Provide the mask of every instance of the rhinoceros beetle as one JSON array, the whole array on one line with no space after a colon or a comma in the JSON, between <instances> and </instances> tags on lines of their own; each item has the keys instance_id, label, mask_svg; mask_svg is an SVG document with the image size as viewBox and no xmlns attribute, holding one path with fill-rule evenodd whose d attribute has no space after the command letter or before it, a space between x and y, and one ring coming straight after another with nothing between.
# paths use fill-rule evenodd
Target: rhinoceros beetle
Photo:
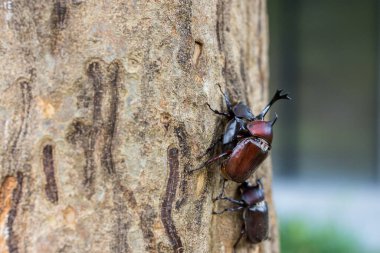
<instances>
[{"instance_id":1,"label":"rhinoceros beetle","mask_svg":"<svg viewBox=\"0 0 380 253\"><path fill-rule=\"evenodd\" d=\"M246 234L248 241L254 244L259 243L267 239L268 239L269 223L268 207L264 196L264 192L261 180L257 180L256 186L252 186L247 182L245 182L239 186L241 196L240 200L233 199L228 197L221 197L220 200L226 200L230 202L238 205L237 207L227 208L221 211L217 212L213 212L213 214L221 214L225 212L231 212L235 211L244 210L243 215L243 226L240 235L235 243L233 247L235 252L235 250L243 235Z\"/></svg>"},{"instance_id":2,"label":"rhinoceros beetle","mask_svg":"<svg viewBox=\"0 0 380 253\"><path fill-rule=\"evenodd\" d=\"M224 93L219 85L220 90L223 95L227 108L227 112L220 112L211 108L209 104L206 105L215 113L223 116L227 118L228 122L225 128L224 134L206 150L205 154L212 150L217 144L222 143L222 153L208 160L197 168L191 171L196 171L217 161L224 159L221 170L222 175L224 178L222 190L217 199L223 196L225 180L231 180L240 183L244 182L255 172L258 167L266 158L271 147L273 136L273 126L277 120L277 116L271 121L264 121L264 118L273 104L277 101L283 99L292 99L286 94L281 94L283 90L277 90L275 94L267 105L258 116L254 116L248 106L240 102L234 105L231 102L229 97Z\"/></svg>"}]
</instances>

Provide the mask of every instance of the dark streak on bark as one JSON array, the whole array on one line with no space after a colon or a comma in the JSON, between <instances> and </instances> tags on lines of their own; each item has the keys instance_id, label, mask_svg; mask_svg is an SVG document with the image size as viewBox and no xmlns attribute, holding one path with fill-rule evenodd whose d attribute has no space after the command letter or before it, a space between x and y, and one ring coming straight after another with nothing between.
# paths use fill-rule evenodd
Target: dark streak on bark
<instances>
[{"instance_id":1,"label":"dark streak on bark","mask_svg":"<svg viewBox=\"0 0 380 253\"><path fill-rule=\"evenodd\" d=\"M157 215L154 210L153 207L148 204L147 204L142 207L142 212L140 216L140 226L143 234L144 240L146 243L145 250L146 252L150 252L152 253L157 252L157 246L156 239L152 230L153 226L154 226L155 220L157 217Z\"/></svg>"},{"instance_id":2,"label":"dark streak on bark","mask_svg":"<svg viewBox=\"0 0 380 253\"><path fill-rule=\"evenodd\" d=\"M218 0L216 8L216 17L217 15L216 30L218 46L219 51L223 51L222 50L224 47L224 0Z\"/></svg>"},{"instance_id":3,"label":"dark streak on bark","mask_svg":"<svg viewBox=\"0 0 380 253\"><path fill-rule=\"evenodd\" d=\"M177 137L180 149L181 155L186 161L184 164L184 170L181 177L180 187L181 193L181 198L177 201L175 206L176 210L179 210L186 202L188 198L188 194L187 190L188 186L188 174L187 172L191 170L190 166L191 166L189 161L191 156L191 150L189 144L188 146L187 137L187 133L185 127L185 125L181 122L178 127L175 128L175 132Z\"/></svg>"},{"instance_id":4,"label":"dark streak on bark","mask_svg":"<svg viewBox=\"0 0 380 253\"><path fill-rule=\"evenodd\" d=\"M128 197L134 199L133 192L128 192L120 183L117 178L116 180L113 193L114 195L114 205L115 203L114 215L116 218L115 222L114 233L115 243L111 247L112 252L119 253L131 252L131 249L128 243L128 231L131 225L128 220L127 213L127 208L125 203L125 199L126 199L125 195L128 194Z\"/></svg>"},{"instance_id":5,"label":"dark streak on bark","mask_svg":"<svg viewBox=\"0 0 380 253\"><path fill-rule=\"evenodd\" d=\"M11 145L10 152L13 156L17 153L17 148L19 139L24 126L26 113L26 107L25 92L24 90L25 84L23 84L27 82L23 81L20 84L21 91L22 95L21 97L22 103L22 113L20 114L20 118L21 122L20 126L15 135Z\"/></svg>"},{"instance_id":6,"label":"dark streak on bark","mask_svg":"<svg viewBox=\"0 0 380 253\"><path fill-rule=\"evenodd\" d=\"M130 248L128 242L127 234L130 227L130 223L129 221L125 222L127 220L120 216L118 214L116 224L117 222L117 230L118 232L116 233L117 239L116 247L113 251L116 253L121 253L130 252Z\"/></svg>"},{"instance_id":7,"label":"dark streak on bark","mask_svg":"<svg viewBox=\"0 0 380 253\"><path fill-rule=\"evenodd\" d=\"M67 23L69 10L67 4L67 0L54 0L54 2L51 15L51 25L50 23L51 29L51 38L50 45L52 53L55 54L57 53L57 46L60 42L62 39L62 32L65 28Z\"/></svg>"},{"instance_id":8,"label":"dark streak on bark","mask_svg":"<svg viewBox=\"0 0 380 253\"><path fill-rule=\"evenodd\" d=\"M178 24L177 27L180 37L180 42L179 40L180 47L177 54L177 61L181 67L185 71L189 71L192 65L191 61L192 57L193 42L191 29L192 19L192 0L180 0L177 13Z\"/></svg>"},{"instance_id":9,"label":"dark streak on bark","mask_svg":"<svg viewBox=\"0 0 380 253\"><path fill-rule=\"evenodd\" d=\"M123 193L124 195L123 199L127 201L129 206L131 209L135 209L137 206L137 202L135 197L133 191L130 190L126 188L124 188Z\"/></svg>"},{"instance_id":10,"label":"dark streak on bark","mask_svg":"<svg viewBox=\"0 0 380 253\"><path fill-rule=\"evenodd\" d=\"M68 10L66 2L66 0L55 0L52 16L51 15L52 25L53 29L61 30L65 28L65 24L67 19L68 14Z\"/></svg>"},{"instance_id":11,"label":"dark streak on bark","mask_svg":"<svg viewBox=\"0 0 380 253\"><path fill-rule=\"evenodd\" d=\"M24 120L29 117L31 106L32 96L31 87L29 82L24 81L20 83L22 93L23 109L23 115L24 113L23 122L23 126L24 124L22 136L25 137L27 133L28 129L28 120Z\"/></svg>"},{"instance_id":12,"label":"dark streak on bark","mask_svg":"<svg viewBox=\"0 0 380 253\"><path fill-rule=\"evenodd\" d=\"M114 61L105 68L106 64L101 59L94 59L88 65L86 72L88 82L77 81L75 85L79 86L80 91L77 97L77 105L79 109L86 109L90 118L84 117L74 119L67 130L66 139L73 144L79 144L84 151L85 163L83 170L84 176L84 184L90 191L95 177L97 164L100 163L101 168L110 174L114 173L116 169L114 160L113 149L114 141L117 128L117 123L119 103L119 90L121 83L122 67L118 61Z\"/></svg>"},{"instance_id":13,"label":"dark streak on bark","mask_svg":"<svg viewBox=\"0 0 380 253\"><path fill-rule=\"evenodd\" d=\"M20 152L19 148L20 144L25 137L27 133L28 129L28 118L30 114L31 105L32 97L31 87L28 81L23 79L17 83L19 84L21 93L21 113L18 113L18 117L20 118L20 123L18 128L12 135L11 139L7 148L7 152L10 156L9 161L9 168L11 172L17 169L20 156Z\"/></svg>"},{"instance_id":14,"label":"dark streak on bark","mask_svg":"<svg viewBox=\"0 0 380 253\"><path fill-rule=\"evenodd\" d=\"M93 105L93 123L96 127L96 128L100 127L101 123L101 111L103 96L103 77L100 64L98 61L93 61L95 62L90 63L88 68L87 71L88 76L91 81L94 90Z\"/></svg>"},{"instance_id":15,"label":"dark streak on bark","mask_svg":"<svg viewBox=\"0 0 380 253\"><path fill-rule=\"evenodd\" d=\"M105 137L102 157L101 162L102 167L106 169L110 174L115 172L115 168L112 151L113 147L113 141L116 129L117 113L118 113L119 93L118 89L119 81L119 74L120 68L118 63L112 63L108 69L111 72L110 77L110 103L109 114L107 120L104 125L105 125Z\"/></svg>"},{"instance_id":16,"label":"dark streak on bark","mask_svg":"<svg viewBox=\"0 0 380 253\"><path fill-rule=\"evenodd\" d=\"M258 3L258 10L259 12L258 17L257 32L259 36L261 34L263 29L262 26L262 19L263 9L262 9L263 7L262 0L259 0Z\"/></svg>"},{"instance_id":17,"label":"dark streak on bark","mask_svg":"<svg viewBox=\"0 0 380 253\"><path fill-rule=\"evenodd\" d=\"M8 244L9 253L17 253L19 252L18 247L18 239L13 230L13 225L16 218L17 212L17 208L22 196L23 175L21 172L17 172L17 185L12 194L12 202L11 209L8 215L7 225L8 231L7 246Z\"/></svg>"},{"instance_id":18,"label":"dark streak on bark","mask_svg":"<svg viewBox=\"0 0 380 253\"><path fill-rule=\"evenodd\" d=\"M72 144L80 144L80 145L84 151L85 159L86 163L84 169L85 172L87 167L88 169L92 163L93 165L93 155L91 151L90 153L89 146L89 140L88 142L90 131L91 133L92 126L84 121L84 119L79 118L75 118L68 128L68 130L66 136L67 141Z\"/></svg>"},{"instance_id":19,"label":"dark streak on bark","mask_svg":"<svg viewBox=\"0 0 380 253\"><path fill-rule=\"evenodd\" d=\"M161 220L165 228L166 233L173 247L174 252L179 253L184 252L183 246L180 238L176 229L174 222L172 218L172 205L175 199L176 192L179 179L179 161L178 159L179 153L177 148L169 148L167 152L168 163L169 167L169 176L164 199L162 203L161 210Z\"/></svg>"},{"instance_id":20,"label":"dark streak on bark","mask_svg":"<svg viewBox=\"0 0 380 253\"><path fill-rule=\"evenodd\" d=\"M55 177L54 158L53 155L53 146L51 145L45 145L42 152L43 162L43 168L46 178L45 192L48 200L51 202L56 204L58 201L58 191L56 182Z\"/></svg>"},{"instance_id":21,"label":"dark streak on bark","mask_svg":"<svg viewBox=\"0 0 380 253\"><path fill-rule=\"evenodd\" d=\"M89 132L87 148L85 150L86 161L86 165L84 169L84 173L85 177L84 184L88 186L92 185L94 179L95 169L95 159L94 155L97 138L99 132L102 125L101 111L102 107L103 95L103 77L101 71L100 63L96 61L91 63L90 62L87 72L88 76L91 81L93 87L94 93L93 100L92 123L92 128Z\"/></svg>"}]
</instances>

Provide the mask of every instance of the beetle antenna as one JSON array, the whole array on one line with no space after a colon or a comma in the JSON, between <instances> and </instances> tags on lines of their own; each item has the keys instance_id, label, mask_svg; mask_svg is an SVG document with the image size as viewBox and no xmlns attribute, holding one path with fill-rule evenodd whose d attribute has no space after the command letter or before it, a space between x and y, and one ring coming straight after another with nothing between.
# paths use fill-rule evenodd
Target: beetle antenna
<instances>
[{"instance_id":1,"label":"beetle antenna","mask_svg":"<svg viewBox=\"0 0 380 253\"><path fill-rule=\"evenodd\" d=\"M230 113L232 112L232 106L229 96L223 92L223 91L220 84L218 82L217 86L219 87L220 91L222 94L224 98L229 114Z\"/></svg>"},{"instance_id":2,"label":"beetle antenna","mask_svg":"<svg viewBox=\"0 0 380 253\"><path fill-rule=\"evenodd\" d=\"M275 117L271 122L271 126L273 127L278 118L278 116L275 112Z\"/></svg>"}]
</instances>

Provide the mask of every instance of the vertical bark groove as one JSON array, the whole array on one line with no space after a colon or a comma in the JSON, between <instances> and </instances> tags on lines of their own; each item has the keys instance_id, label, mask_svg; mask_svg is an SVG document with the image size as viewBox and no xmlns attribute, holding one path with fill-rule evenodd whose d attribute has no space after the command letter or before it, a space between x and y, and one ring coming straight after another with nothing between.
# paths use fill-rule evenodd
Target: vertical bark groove
<instances>
[{"instance_id":1,"label":"vertical bark groove","mask_svg":"<svg viewBox=\"0 0 380 253\"><path fill-rule=\"evenodd\" d=\"M177 148L172 148L168 147L167 156L169 168L169 175L164 198L162 202L161 211L161 220L165 228L166 233L172 245L174 252L179 253L184 252L184 250L181 239L179 236L173 220L172 213L172 205L175 199L179 178L179 152Z\"/></svg>"},{"instance_id":2,"label":"vertical bark groove","mask_svg":"<svg viewBox=\"0 0 380 253\"><path fill-rule=\"evenodd\" d=\"M84 185L90 189L92 188L95 178L97 163L96 159L99 151L100 160L100 166L110 174L115 173L115 166L113 156L113 145L117 124L119 100L119 88L121 80L120 76L121 70L120 64L116 61L112 62L108 67L102 60L90 60L87 69L87 77L90 84L79 85L83 92L77 97L78 101L77 104L80 109L90 110L92 118L76 118L71 124L67 133L66 138L71 144L80 144L84 152L85 159L84 174ZM88 94L87 87L91 87L93 91L92 97ZM92 108L89 107L92 100ZM98 146L101 146L100 150L98 151Z\"/></svg>"},{"instance_id":3,"label":"vertical bark groove","mask_svg":"<svg viewBox=\"0 0 380 253\"><path fill-rule=\"evenodd\" d=\"M187 141L187 135L184 124L180 123L178 127L175 128L175 133L177 137L182 158L184 161L183 171L181 174L181 179L179 188L181 190L179 198L176 202L175 207L178 210L185 204L188 199L188 171L190 170L190 166L189 159L191 159L191 149L188 144Z\"/></svg>"},{"instance_id":4,"label":"vertical bark groove","mask_svg":"<svg viewBox=\"0 0 380 253\"><path fill-rule=\"evenodd\" d=\"M223 52L224 44L224 31L225 27L224 20L225 2L224 0L219 0L217 1L216 14L216 30L218 46L219 51Z\"/></svg>"},{"instance_id":5,"label":"vertical bark groove","mask_svg":"<svg viewBox=\"0 0 380 253\"><path fill-rule=\"evenodd\" d=\"M49 144L44 146L42 151L43 163L43 168L45 175L46 179L45 190L46 196L49 201L53 203L57 203L58 201L58 190L55 178L54 156L53 155L53 146Z\"/></svg>"},{"instance_id":6,"label":"vertical bark groove","mask_svg":"<svg viewBox=\"0 0 380 253\"><path fill-rule=\"evenodd\" d=\"M10 139L7 150L8 157L9 169L11 171L15 170L18 166L20 160L21 150L21 146L26 135L27 135L29 123L29 119L31 107L32 97L30 82L23 78L21 78L15 83L19 86L21 95L21 109L19 114L15 115L18 119L19 123L17 124L19 125L13 132Z\"/></svg>"},{"instance_id":7,"label":"vertical bark groove","mask_svg":"<svg viewBox=\"0 0 380 253\"><path fill-rule=\"evenodd\" d=\"M103 150L102 165L107 171L109 173L115 173L115 167L113 159L113 141L116 129L117 117L119 101L119 93L118 89L119 83L119 73L120 75L119 65L116 63L112 63L109 68L110 76L110 92L109 111L106 123L104 122L106 130Z\"/></svg>"},{"instance_id":8,"label":"vertical bark groove","mask_svg":"<svg viewBox=\"0 0 380 253\"><path fill-rule=\"evenodd\" d=\"M152 253L157 252L157 241L154 234L153 228L155 219L157 218L157 215L151 205L147 204L147 205L143 206L140 218L141 227L144 238L146 242L145 250L148 252Z\"/></svg>"}]
</instances>

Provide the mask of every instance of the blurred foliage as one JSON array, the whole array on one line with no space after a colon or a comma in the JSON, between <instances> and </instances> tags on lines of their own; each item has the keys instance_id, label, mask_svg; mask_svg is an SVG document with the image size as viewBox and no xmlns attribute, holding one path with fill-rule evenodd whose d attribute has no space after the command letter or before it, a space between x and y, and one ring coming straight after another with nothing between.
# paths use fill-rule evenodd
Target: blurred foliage
<instances>
[{"instance_id":1,"label":"blurred foliage","mask_svg":"<svg viewBox=\"0 0 380 253\"><path fill-rule=\"evenodd\" d=\"M339 231L331 226L315 227L307 226L304 222L298 221L289 221L281 223L280 227L281 239L281 252L284 253L373 253L364 250L361 248L359 243L351 236L345 234L348 232Z\"/></svg>"}]
</instances>

